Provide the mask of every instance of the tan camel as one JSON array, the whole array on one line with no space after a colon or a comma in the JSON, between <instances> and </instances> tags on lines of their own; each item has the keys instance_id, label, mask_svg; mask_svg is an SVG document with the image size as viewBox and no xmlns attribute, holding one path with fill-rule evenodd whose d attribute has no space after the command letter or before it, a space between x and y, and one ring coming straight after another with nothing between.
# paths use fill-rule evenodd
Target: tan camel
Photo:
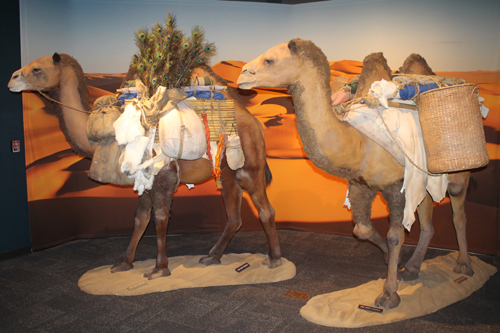
<instances>
[{"instance_id":1,"label":"tan camel","mask_svg":"<svg viewBox=\"0 0 500 333\"><path fill-rule=\"evenodd\" d=\"M237 82L242 89L250 89L256 87L275 87L288 88L294 103L299 134L305 151L311 161L318 167L329 173L347 180L353 218L355 224L354 234L361 239L366 239L378 245L386 255L388 266L388 272L383 291L375 300L375 304L390 309L399 305L401 299L397 293L398 279L398 264L401 247L404 241L404 229L402 225L405 197L400 191L404 177L404 168L386 150L345 122L339 120L331 109L330 101L331 91L329 82L331 74L328 61L320 49L311 42L298 39L274 47L244 66ZM356 97L360 97L366 94L372 81L383 79L391 80L391 73L381 53L370 55L365 59ZM381 192L389 207L390 226L386 242L370 223L371 204L377 192ZM419 274L421 259L416 253L407 266L408 276L414 278ZM430 225L432 201L428 195L417 211L426 217L426 225ZM452 195L457 193L451 184L449 191ZM419 249L425 254L425 246L419 244ZM467 261L462 258L458 265L463 265Z\"/></svg>"},{"instance_id":2,"label":"tan camel","mask_svg":"<svg viewBox=\"0 0 500 333\"><path fill-rule=\"evenodd\" d=\"M237 127L245 159L244 167L232 171L224 160L221 166L223 186L221 191L225 206L228 220L225 228L218 241L206 257L199 261L205 265L218 264L228 244L242 224L240 212L243 190L247 190L258 210L260 220L266 234L269 247L269 258L262 262L270 268L281 266L281 253L275 225L275 212L267 197L266 186L271 181L271 174L267 164L263 127L239 102L234 100ZM124 255L123 262L112 267L112 272L132 270L137 246L151 218L155 224L157 237L158 251L155 268L144 275L150 279L170 275L165 247L167 227L172 199L177 186L177 182L195 184L205 181L212 176L208 159L201 158L193 161L179 160L179 177L175 163L166 164L155 177L152 189L140 196L135 218L135 227L131 241ZM87 88L82 69L76 60L68 55L56 53L52 56L41 57L13 74L8 86L14 92L39 90L46 92L64 104L82 110L90 110ZM94 148L89 145L85 130L88 115L63 106L58 111L59 122L68 140L77 153L88 157L92 156ZM226 85L225 81L217 75L207 66L201 66L197 75L210 76L216 84ZM234 99L234 95L228 87L228 92L224 93L227 98Z\"/></svg>"}]
</instances>

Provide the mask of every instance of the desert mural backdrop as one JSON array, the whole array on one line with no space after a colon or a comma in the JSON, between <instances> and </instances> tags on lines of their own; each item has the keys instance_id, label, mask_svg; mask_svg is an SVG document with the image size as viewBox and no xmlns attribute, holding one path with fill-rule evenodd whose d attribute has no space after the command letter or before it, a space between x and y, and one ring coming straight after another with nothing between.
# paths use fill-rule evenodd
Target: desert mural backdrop
<instances>
[{"instance_id":1,"label":"desert mural backdrop","mask_svg":"<svg viewBox=\"0 0 500 333\"><path fill-rule=\"evenodd\" d=\"M188 30L196 24L204 27L207 39L216 43L219 51L212 64L213 70L228 82L228 86L235 89L244 105L263 125L266 138L267 156L273 179L268 188L268 196L276 212L277 227L353 236L351 212L343 206L347 185L345 181L327 174L312 165L304 153L297 133L292 99L285 89L257 89L246 91L237 89L236 81L244 64L274 45L296 37L311 40L323 49L330 62L332 78L339 76L351 78L361 72L363 57L372 52L384 51L392 70L397 70L407 56L414 52L422 54L437 75L459 77L477 85L490 113L484 124L490 162L487 167L474 171L466 205L468 220L469 249L476 252L498 253L499 158L500 102L500 40L491 30L499 31L500 22L491 19L494 12L500 15L500 5L492 1L444 1L438 6L429 1L403 2L406 9L419 14L422 28L418 34L382 26L376 16L395 17L403 25L401 1L359 1L354 4L340 1L331 1L295 6L221 1L150 2L94 1L89 4L83 1L67 1L57 7L55 1L21 1L21 22L23 66L39 57L55 52L68 53L78 60L86 73L91 101L104 94L115 94L125 75L131 57L134 52L133 30L163 21L168 11L176 14L181 27ZM99 184L86 177L91 161L81 158L72 152L59 127L53 104L35 93L23 93L27 184L33 249L37 250L80 237L130 236L133 229L137 195L132 188ZM175 195L169 226L169 234L195 232L221 232L226 220L223 203L214 181L210 180L191 189L181 185ZM431 246L455 249L456 245L450 204L447 198L435 206L434 219L435 235ZM376 226L384 235L388 227L387 207L379 194L373 203L372 216ZM243 204L243 230L261 230L255 208L245 193ZM417 244L418 234L418 221L407 236L407 244ZM311 23L302 29L296 26L297 22ZM133 15L137 5L141 8L140 14Z\"/></svg>"}]
</instances>

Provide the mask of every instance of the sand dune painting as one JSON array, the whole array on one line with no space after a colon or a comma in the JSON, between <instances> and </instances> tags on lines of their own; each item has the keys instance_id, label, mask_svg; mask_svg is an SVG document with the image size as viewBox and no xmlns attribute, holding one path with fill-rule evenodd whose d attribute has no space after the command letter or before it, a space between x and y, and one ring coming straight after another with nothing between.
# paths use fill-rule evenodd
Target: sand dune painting
<instances>
[{"instance_id":1,"label":"sand dune painting","mask_svg":"<svg viewBox=\"0 0 500 333\"><path fill-rule=\"evenodd\" d=\"M61 242L61 237L72 238L76 233L81 237L89 236L130 235L134 224L133 217L138 195L131 188L97 183L86 177L91 161L81 158L72 152L59 127L52 103L33 93L23 93L28 193L32 234L42 233L45 237L42 245L33 238L33 249L42 248ZM285 89L257 89L246 91L237 89L240 99L246 108L264 125L268 162L274 178L268 189L268 196L275 210L278 228L290 228L352 235L351 212L343 206L347 185L345 181L327 174L312 165L304 153L297 131L292 99ZM469 83L475 83L485 101L484 105L490 109L489 117L484 122L488 152L491 160L489 166L473 173L476 181L467 198L468 227L469 233L475 234L475 240L470 241L469 247L471 251L495 253L496 236L487 230L495 230L498 198L498 173L500 117L500 71L474 71L470 72L436 72L440 75L464 78ZM175 195L169 233L196 232L220 232L226 220L221 198L214 181L210 180L190 190L182 184ZM89 87L91 102L101 95L114 94L124 78L124 74L87 73L86 77ZM437 235L440 229L451 237L437 240L441 247L455 248L455 244L449 200L445 199L436 206L434 219L441 222L435 226ZM222 61L212 66L214 71L225 79L230 87L237 88L236 81L245 62L239 61ZM361 72L363 62L348 60L330 62L332 78L339 76L351 78ZM387 227L387 207L379 194L373 203L372 214L375 224L384 234ZM256 211L246 194L243 206L243 230L260 230ZM418 223L407 238L407 243L416 243L418 239ZM64 218L78 219L78 227L63 225ZM60 234L51 243L50 233Z\"/></svg>"}]
</instances>

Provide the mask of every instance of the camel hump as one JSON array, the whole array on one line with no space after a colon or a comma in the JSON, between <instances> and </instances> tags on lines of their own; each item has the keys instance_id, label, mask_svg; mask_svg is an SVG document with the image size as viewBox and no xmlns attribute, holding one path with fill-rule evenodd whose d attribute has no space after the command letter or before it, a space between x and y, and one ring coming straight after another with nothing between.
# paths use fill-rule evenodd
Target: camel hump
<instances>
[{"instance_id":1,"label":"camel hump","mask_svg":"<svg viewBox=\"0 0 500 333\"><path fill-rule=\"evenodd\" d=\"M406 58L402 66L399 68L398 72L404 74L413 74L432 75L436 75L429 66L426 60L421 55L416 53L412 53L411 55Z\"/></svg>"}]
</instances>

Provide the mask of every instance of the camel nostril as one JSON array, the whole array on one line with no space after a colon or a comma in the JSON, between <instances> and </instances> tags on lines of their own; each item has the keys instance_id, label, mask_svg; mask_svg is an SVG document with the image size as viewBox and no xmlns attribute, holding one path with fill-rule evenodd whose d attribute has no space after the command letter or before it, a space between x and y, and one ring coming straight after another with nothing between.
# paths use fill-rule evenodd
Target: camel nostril
<instances>
[{"instance_id":1,"label":"camel nostril","mask_svg":"<svg viewBox=\"0 0 500 333\"><path fill-rule=\"evenodd\" d=\"M255 71L253 70L249 70L250 74L255 75Z\"/></svg>"},{"instance_id":2,"label":"camel nostril","mask_svg":"<svg viewBox=\"0 0 500 333\"><path fill-rule=\"evenodd\" d=\"M19 76L20 75L15 75L11 78L13 79L17 79Z\"/></svg>"}]
</instances>

